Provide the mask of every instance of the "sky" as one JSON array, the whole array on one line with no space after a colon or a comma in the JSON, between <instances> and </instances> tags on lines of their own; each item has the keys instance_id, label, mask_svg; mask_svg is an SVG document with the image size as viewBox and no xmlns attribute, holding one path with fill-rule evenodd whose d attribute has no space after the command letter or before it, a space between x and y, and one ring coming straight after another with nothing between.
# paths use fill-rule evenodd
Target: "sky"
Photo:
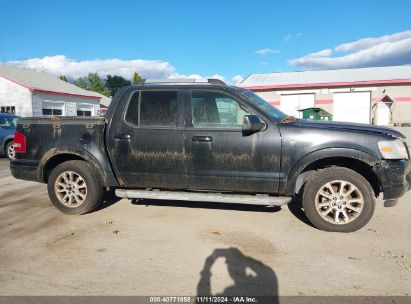
<instances>
[{"instance_id":1,"label":"sky","mask_svg":"<svg viewBox=\"0 0 411 304\"><path fill-rule=\"evenodd\" d=\"M166 1L82 0L59 1L43 0L0 0L0 63L41 70L57 76L64 75L72 79L84 76L91 72L96 72L103 77L108 74L116 74L130 79L136 70L145 78L214 77L236 84L251 73L263 73L411 64L411 0L346 0L274 1L212 0L202 1L170 0Z\"/></svg>"}]
</instances>

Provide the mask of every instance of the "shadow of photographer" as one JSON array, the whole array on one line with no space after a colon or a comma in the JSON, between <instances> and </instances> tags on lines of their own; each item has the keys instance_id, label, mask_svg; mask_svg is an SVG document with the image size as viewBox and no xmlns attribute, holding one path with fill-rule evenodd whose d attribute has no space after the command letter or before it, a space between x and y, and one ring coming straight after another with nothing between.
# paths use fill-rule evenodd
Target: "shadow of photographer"
<instances>
[{"instance_id":1,"label":"shadow of photographer","mask_svg":"<svg viewBox=\"0 0 411 304\"><path fill-rule=\"evenodd\" d=\"M221 249L215 249L211 255L206 260L203 268L200 274L201 278L197 286L197 296L270 296L272 303L278 303L278 283L276 274L270 267L257 260L245 255L237 248L223 248ZM224 258L227 266L227 270L230 276L234 280L234 285L226 287L221 294L212 294L211 287L211 269L214 264L220 258Z\"/></svg>"}]
</instances>

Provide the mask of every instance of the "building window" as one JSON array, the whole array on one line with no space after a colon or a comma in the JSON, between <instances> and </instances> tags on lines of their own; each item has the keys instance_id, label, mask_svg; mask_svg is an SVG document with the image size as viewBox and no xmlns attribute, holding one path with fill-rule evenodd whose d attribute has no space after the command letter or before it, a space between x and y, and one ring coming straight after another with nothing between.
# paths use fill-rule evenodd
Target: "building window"
<instances>
[{"instance_id":1,"label":"building window","mask_svg":"<svg viewBox=\"0 0 411 304\"><path fill-rule=\"evenodd\" d=\"M83 110L77 110L77 116L92 116L92 112L91 111Z\"/></svg>"},{"instance_id":2,"label":"building window","mask_svg":"<svg viewBox=\"0 0 411 304\"><path fill-rule=\"evenodd\" d=\"M78 104L77 107L77 116L94 116L93 112L94 110L93 105L87 104Z\"/></svg>"},{"instance_id":3,"label":"building window","mask_svg":"<svg viewBox=\"0 0 411 304\"><path fill-rule=\"evenodd\" d=\"M0 108L0 112L13 114L17 113L15 111L15 106L1 106Z\"/></svg>"},{"instance_id":4,"label":"building window","mask_svg":"<svg viewBox=\"0 0 411 304\"><path fill-rule=\"evenodd\" d=\"M43 116L61 116L63 115L63 111L64 103L60 102L55 102L43 101L42 106L42 112Z\"/></svg>"},{"instance_id":5,"label":"building window","mask_svg":"<svg viewBox=\"0 0 411 304\"><path fill-rule=\"evenodd\" d=\"M61 116L62 114L62 110L60 109L42 109L42 114L45 116Z\"/></svg>"}]
</instances>

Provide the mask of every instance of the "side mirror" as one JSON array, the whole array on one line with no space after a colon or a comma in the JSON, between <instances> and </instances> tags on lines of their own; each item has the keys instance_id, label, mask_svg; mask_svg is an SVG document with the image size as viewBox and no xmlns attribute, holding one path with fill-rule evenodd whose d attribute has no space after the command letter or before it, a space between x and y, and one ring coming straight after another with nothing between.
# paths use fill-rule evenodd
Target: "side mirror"
<instances>
[{"instance_id":1,"label":"side mirror","mask_svg":"<svg viewBox=\"0 0 411 304\"><path fill-rule=\"evenodd\" d=\"M243 121L243 126L242 128L243 134L248 135L258 132L266 128L266 124L259 116L255 115L245 115Z\"/></svg>"}]
</instances>

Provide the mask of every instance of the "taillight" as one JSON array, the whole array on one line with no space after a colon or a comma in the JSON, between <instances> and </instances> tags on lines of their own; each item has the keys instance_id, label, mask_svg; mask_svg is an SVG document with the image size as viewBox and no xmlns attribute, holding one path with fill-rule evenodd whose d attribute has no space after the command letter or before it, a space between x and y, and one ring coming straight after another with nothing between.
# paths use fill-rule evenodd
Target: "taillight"
<instances>
[{"instance_id":1,"label":"taillight","mask_svg":"<svg viewBox=\"0 0 411 304\"><path fill-rule=\"evenodd\" d=\"M24 153L26 152L26 137L21 133L17 131L16 131L14 135L14 148L15 152Z\"/></svg>"}]
</instances>

